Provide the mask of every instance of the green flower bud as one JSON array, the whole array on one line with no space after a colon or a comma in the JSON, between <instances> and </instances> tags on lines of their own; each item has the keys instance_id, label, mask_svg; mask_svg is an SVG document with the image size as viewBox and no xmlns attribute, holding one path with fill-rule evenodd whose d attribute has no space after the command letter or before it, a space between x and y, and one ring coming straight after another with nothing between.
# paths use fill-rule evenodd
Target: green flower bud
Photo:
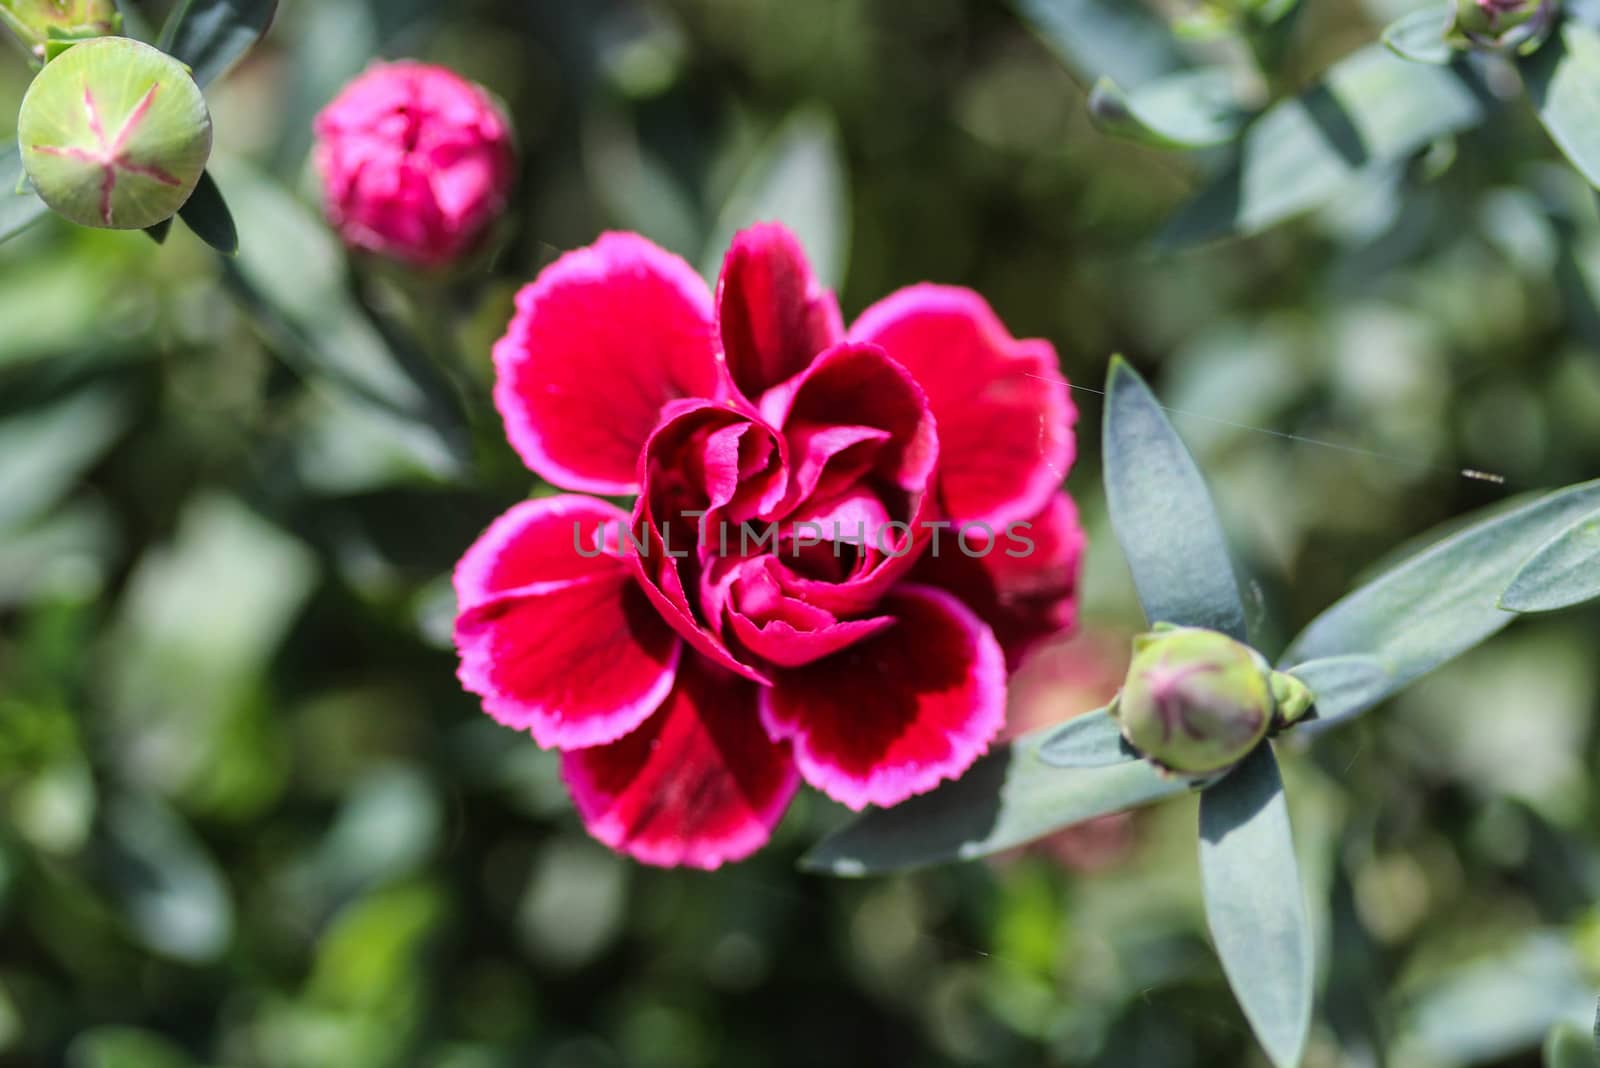
<instances>
[{"instance_id":1,"label":"green flower bud","mask_svg":"<svg viewBox=\"0 0 1600 1068\"><path fill-rule=\"evenodd\" d=\"M1253 649L1221 633L1200 628L1158 626L1157 630L1134 639L1134 656L1123 688L1112 707L1127 742L1142 754L1171 771L1189 775L1205 775L1226 770L1250 753L1267 735L1273 724L1275 705L1269 664Z\"/></svg>"},{"instance_id":2,"label":"green flower bud","mask_svg":"<svg viewBox=\"0 0 1600 1068\"><path fill-rule=\"evenodd\" d=\"M116 32L120 29L121 17L113 0L0 0L0 18L39 60L47 58L49 41L91 38Z\"/></svg>"},{"instance_id":3,"label":"green flower bud","mask_svg":"<svg viewBox=\"0 0 1600 1068\"><path fill-rule=\"evenodd\" d=\"M212 146L212 123L202 93L183 64L152 47L125 37L104 37L76 44L41 70L26 93L19 116L18 139L24 167L40 197L57 213L84 226L118 229L146 229L174 215L191 196L204 170Z\"/></svg>"}]
</instances>

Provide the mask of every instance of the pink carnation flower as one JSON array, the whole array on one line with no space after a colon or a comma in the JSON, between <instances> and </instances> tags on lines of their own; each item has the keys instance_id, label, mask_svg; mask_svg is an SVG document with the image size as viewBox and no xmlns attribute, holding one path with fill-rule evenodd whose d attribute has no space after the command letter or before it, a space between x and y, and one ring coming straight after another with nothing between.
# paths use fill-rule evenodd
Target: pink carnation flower
<instances>
[{"instance_id":1,"label":"pink carnation flower","mask_svg":"<svg viewBox=\"0 0 1600 1068\"><path fill-rule=\"evenodd\" d=\"M445 265L471 250L504 207L515 177L514 135L504 113L485 91L444 68L413 62L376 64L352 82L316 117L314 161L323 183L327 216L348 245L423 266Z\"/></svg>"},{"instance_id":2,"label":"pink carnation flower","mask_svg":"<svg viewBox=\"0 0 1600 1068\"><path fill-rule=\"evenodd\" d=\"M508 334L495 346L496 400L511 442L535 473L573 494L523 502L495 521L455 570L460 678L494 718L561 752L564 777L592 835L646 863L713 868L764 845L802 779L849 807L890 806L963 774L1003 728L1009 657L1070 625L1083 534L1061 485L1074 457L1074 410L1049 343L1014 340L981 297L967 290L921 284L889 296L845 330L833 295L817 284L797 242L784 228L764 224L735 237L715 298L688 264L635 235L611 234L556 261L520 293ZM588 494L637 495L631 514Z\"/></svg>"}]
</instances>

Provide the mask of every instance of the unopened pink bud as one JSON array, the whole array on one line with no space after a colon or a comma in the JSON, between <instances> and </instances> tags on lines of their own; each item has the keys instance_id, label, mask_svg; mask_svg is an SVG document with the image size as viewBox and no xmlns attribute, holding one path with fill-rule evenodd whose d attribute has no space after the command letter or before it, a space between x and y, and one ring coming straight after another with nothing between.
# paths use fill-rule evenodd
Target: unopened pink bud
<instances>
[{"instance_id":1,"label":"unopened pink bud","mask_svg":"<svg viewBox=\"0 0 1600 1068\"><path fill-rule=\"evenodd\" d=\"M471 251L504 208L515 177L514 134L503 110L486 91L443 68L409 61L376 65L347 86L316 118L315 164L322 178L327 215L348 245L421 266L443 266Z\"/></svg>"}]
</instances>

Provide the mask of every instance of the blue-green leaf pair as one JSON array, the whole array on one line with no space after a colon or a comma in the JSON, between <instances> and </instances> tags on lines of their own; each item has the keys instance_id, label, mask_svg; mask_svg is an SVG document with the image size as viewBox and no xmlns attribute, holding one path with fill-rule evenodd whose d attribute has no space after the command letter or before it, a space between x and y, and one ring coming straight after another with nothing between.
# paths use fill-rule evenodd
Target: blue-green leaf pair
<instances>
[{"instance_id":1,"label":"blue-green leaf pair","mask_svg":"<svg viewBox=\"0 0 1600 1068\"><path fill-rule=\"evenodd\" d=\"M1257 744L1237 766L1207 777L1180 777L1161 770L1135 750L1108 709L1033 732L986 756L959 781L889 810L870 812L820 844L804 861L809 868L845 875L860 875L984 856L1090 819L1199 789L1201 862L1208 921L1227 976L1264 1047L1278 1068L1299 1064L1308 1034L1313 996L1312 943L1279 775L1270 743ZM1311 691L1320 725L1345 720L1371 708L1411 681L1497 632L1516 617L1498 602L1520 565L1545 544L1600 509L1599 481L1543 496L1491 515L1397 564L1323 613L1292 644L1277 666ZM1134 371L1119 359L1110 370L1104 431L1105 482L1113 527L1128 559L1141 603L1150 621L1202 627L1239 642L1249 640L1247 616L1221 527L1198 469L1156 400Z\"/></svg>"}]
</instances>

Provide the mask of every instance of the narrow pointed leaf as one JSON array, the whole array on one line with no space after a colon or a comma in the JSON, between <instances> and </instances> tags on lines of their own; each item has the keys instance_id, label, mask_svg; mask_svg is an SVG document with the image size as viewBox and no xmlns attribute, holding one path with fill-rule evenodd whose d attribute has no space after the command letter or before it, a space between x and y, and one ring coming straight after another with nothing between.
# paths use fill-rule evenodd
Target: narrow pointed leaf
<instances>
[{"instance_id":1,"label":"narrow pointed leaf","mask_svg":"<svg viewBox=\"0 0 1600 1068\"><path fill-rule=\"evenodd\" d=\"M0 145L0 242L9 240L49 214L49 208L32 190L27 182L19 147L12 139Z\"/></svg>"},{"instance_id":2,"label":"narrow pointed leaf","mask_svg":"<svg viewBox=\"0 0 1600 1068\"><path fill-rule=\"evenodd\" d=\"M800 863L808 870L843 876L861 876L979 858L1003 851L1073 825L1184 793L1192 787L1190 781L1165 775L1143 759L1102 768L1065 769L1048 766L1041 758L1040 748L1058 729L1050 727L1028 733L984 756L958 780L888 809L871 809L818 844Z\"/></svg>"},{"instance_id":3,"label":"narrow pointed leaf","mask_svg":"<svg viewBox=\"0 0 1600 1068\"><path fill-rule=\"evenodd\" d=\"M1127 92L1107 76L1099 79L1087 103L1097 125L1107 133L1159 147L1197 148L1224 144L1236 138L1248 115L1236 97L1233 72L1218 67L1177 73Z\"/></svg>"},{"instance_id":4,"label":"narrow pointed leaf","mask_svg":"<svg viewBox=\"0 0 1600 1068\"><path fill-rule=\"evenodd\" d=\"M1306 910L1282 783L1271 747L1261 746L1228 776L1202 793L1200 804L1200 864L1207 919L1224 971L1255 1033L1277 1068L1296 1068L1301 1062L1309 1031L1313 996L1313 937Z\"/></svg>"},{"instance_id":5,"label":"narrow pointed leaf","mask_svg":"<svg viewBox=\"0 0 1600 1068\"><path fill-rule=\"evenodd\" d=\"M1113 359L1107 387L1103 433L1104 475L1110 517L1148 621L1214 629L1242 641L1248 640L1245 611L1221 527L1199 469L1148 386L1121 357Z\"/></svg>"},{"instance_id":6,"label":"narrow pointed leaf","mask_svg":"<svg viewBox=\"0 0 1600 1068\"><path fill-rule=\"evenodd\" d=\"M1393 165L1444 136L1475 126L1485 118L1488 95L1462 61L1443 68L1402 59L1380 44L1372 44L1334 65L1322 83L1265 111L1244 133L1229 164L1169 223L1160 240L1169 247L1198 243L1231 235L1255 233L1301 213L1332 202L1375 168Z\"/></svg>"},{"instance_id":7,"label":"narrow pointed leaf","mask_svg":"<svg viewBox=\"0 0 1600 1068\"><path fill-rule=\"evenodd\" d=\"M1349 656L1314 660L1296 666L1287 672L1306 684L1315 695L1317 715L1316 725L1324 725L1350 718L1373 707L1392 692L1392 671L1381 659L1369 656Z\"/></svg>"},{"instance_id":8,"label":"narrow pointed leaf","mask_svg":"<svg viewBox=\"0 0 1600 1068\"><path fill-rule=\"evenodd\" d=\"M1600 480L1539 497L1508 510L1500 510L1403 560L1323 612L1292 642L1281 663L1292 665L1325 658L1365 655L1380 658L1392 673L1385 697L1501 630L1517 617L1499 606L1500 597L1527 559L1553 537L1600 508Z\"/></svg>"},{"instance_id":9,"label":"narrow pointed leaf","mask_svg":"<svg viewBox=\"0 0 1600 1068\"><path fill-rule=\"evenodd\" d=\"M172 229L173 221L171 217L161 222L144 230L145 234L158 245L164 245Z\"/></svg>"},{"instance_id":10,"label":"narrow pointed leaf","mask_svg":"<svg viewBox=\"0 0 1600 1068\"><path fill-rule=\"evenodd\" d=\"M277 8L277 0L183 0L171 15L162 32L159 47L190 66L197 83L204 87L219 77L244 55L269 28Z\"/></svg>"},{"instance_id":11,"label":"narrow pointed leaf","mask_svg":"<svg viewBox=\"0 0 1600 1068\"><path fill-rule=\"evenodd\" d=\"M207 244L224 255L234 255L238 250L238 234L233 218L220 190L208 170L202 176L194 192L179 213L186 224Z\"/></svg>"},{"instance_id":12,"label":"narrow pointed leaf","mask_svg":"<svg viewBox=\"0 0 1600 1068\"><path fill-rule=\"evenodd\" d=\"M1446 3L1431 5L1405 15L1389 25L1382 34L1382 43L1400 57L1415 62L1442 65L1450 63L1456 53L1447 40L1447 35L1453 25L1454 15L1453 5Z\"/></svg>"},{"instance_id":13,"label":"narrow pointed leaf","mask_svg":"<svg viewBox=\"0 0 1600 1068\"><path fill-rule=\"evenodd\" d=\"M1600 185L1600 32L1574 18L1565 18L1549 41L1522 62L1524 77L1537 114L1553 141L1591 184Z\"/></svg>"},{"instance_id":14,"label":"narrow pointed leaf","mask_svg":"<svg viewBox=\"0 0 1600 1068\"><path fill-rule=\"evenodd\" d=\"M1045 739L1040 747L1040 757L1046 764L1061 768L1096 768L1112 766L1139 759L1138 755L1124 740L1119 725L1106 708L1081 715L1054 729Z\"/></svg>"},{"instance_id":15,"label":"narrow pointed leaf","mask_svg":"<svg viewBox=\"0 0 1600 1068\"><path fill-rule=\"evenodd\" d=\"M1595 513L1557 535L1537 551L1518 572L1501 600L1501 608L1520 613L1545 612L1570 607L1600 598L1600 513Z\"/></svg>"}]
</instances>

